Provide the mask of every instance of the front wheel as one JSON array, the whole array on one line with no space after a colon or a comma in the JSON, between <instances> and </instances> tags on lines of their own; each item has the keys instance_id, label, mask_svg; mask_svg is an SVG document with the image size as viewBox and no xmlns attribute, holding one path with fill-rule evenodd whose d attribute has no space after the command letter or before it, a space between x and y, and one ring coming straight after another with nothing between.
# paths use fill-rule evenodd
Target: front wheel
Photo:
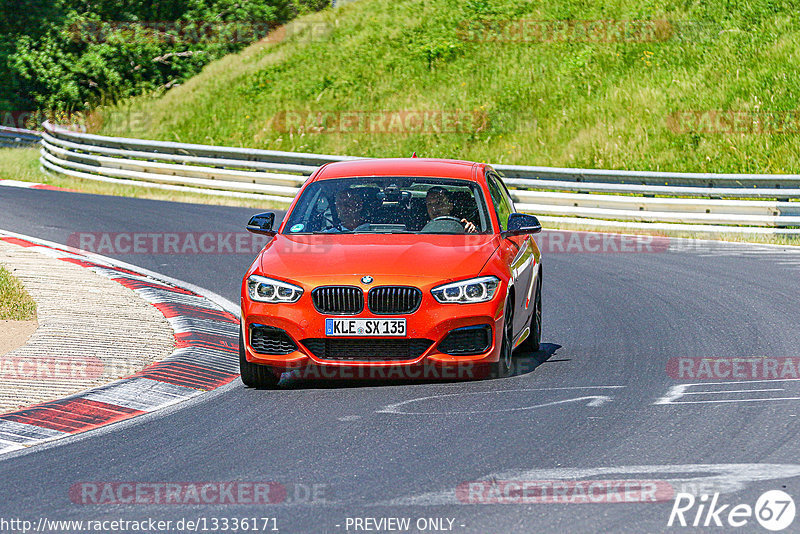
<instances>
[{"instance_id":1,"label":"front wheel","mask_svg":"<svg viewBox=\"0 0 800 534\"><path fill-rule=\"evenodd\" d=\"M239 341L239 365L242 382L247 386L260 389L268 389L275 388L279 382L280 376L274 372L272 368L247 361L242 329L240 324Z\"/></svg>"},{"instance_id":2,"label":"front wheel","mask_svg":"<svg viewBox=\"0 0 800 534\"><path fill-rule=\"evenodd\" d=\"M540 350L542 326L542 300L541 293L542 289L541 272L540 270L534 297L534 309L530 320L529 329L529 334L525 341L520 346L521 350L532 352Z\"/></svg>"},{"instance_id":3,"label":"front wheel","mask_svg":"<svg viewBox=\"0 0 800 534\"><path fill-rule=\"evenodd\" d=\"M491 365L492 375L496 378L503 378L509 376L512 366L513 340L513 304L510 298L505 302L503 337L499 360Z\"/></svg>"}]
</instances>

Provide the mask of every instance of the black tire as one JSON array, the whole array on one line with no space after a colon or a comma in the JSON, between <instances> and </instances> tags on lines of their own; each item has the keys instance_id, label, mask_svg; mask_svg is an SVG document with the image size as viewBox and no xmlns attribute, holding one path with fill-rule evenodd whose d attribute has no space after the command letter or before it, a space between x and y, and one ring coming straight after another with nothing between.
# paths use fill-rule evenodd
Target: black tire
<instances>
[{"instance_id":1,"label":"black tire","mask_svg":"<svg viewBox=\"0 0 800 534\"><path fill-rule=\"evenodd\" d=\"M541 291L542 285L541 272L540 270L534 297L534 309L532 313L529 326L530 330L529 334L525 341L521 344L519 348L527 352L535 352L540 350L542 326L542 304Z\"/></svg>"},{"instance_id":2,"label":"black tire","mask_svg":"<svg viewBox=\"0 0 800 534\"><path fill-rule=\"evenodd\" d=\"M491 364L491 375L495 378L503 378L510 375L513 363L512 359L513 347L513 301L509 298L505 304L503 335L500 357L498 362Z\"/></svg>"},{"instance_id":3,"label":"black tire","mask_svg":"<svg viewBox=\"0 0 800 534\"><path fill-rule=\"evenodd\" d=\"M247 361L245 348L241 326L240 325L239 340L239 365L242 382L247 386L259 389L271 389L276 387L281 377L271 367L252 363Z\"/></svg>"}]
</instances>

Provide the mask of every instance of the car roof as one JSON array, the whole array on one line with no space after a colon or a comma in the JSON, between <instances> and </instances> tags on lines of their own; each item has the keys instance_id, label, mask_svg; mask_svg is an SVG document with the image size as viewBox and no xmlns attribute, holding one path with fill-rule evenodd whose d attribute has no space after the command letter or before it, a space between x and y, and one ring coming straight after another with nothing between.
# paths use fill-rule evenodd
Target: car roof
<instances>
[{"instance_id":1,"label":"car roof","mask_svg":"<svg viewBox=\"0 0 800 534\"><path fill-rule=\"evenodd\" d=\"M475 181L474 168L484 168L486 164L456 160L419 158L382 158L380 159L362 159L331 163L324 165L316 175L314 180L322 180L336 178L372 176L415 176L462 179ZM484 173L476 173L480 176Z\"/></svg>"}]
</instances>

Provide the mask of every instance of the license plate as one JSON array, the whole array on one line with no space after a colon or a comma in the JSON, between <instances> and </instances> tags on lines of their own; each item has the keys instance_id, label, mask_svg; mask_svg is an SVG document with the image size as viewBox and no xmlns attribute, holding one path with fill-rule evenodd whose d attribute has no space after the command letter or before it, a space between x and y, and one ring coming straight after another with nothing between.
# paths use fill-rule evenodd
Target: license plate
<instances>
[{"instance_id":1,"label":"license plate","mask_svg":"<svg viewBox=\"0 0 800 534\"><path fill-rule=\"evenodd\" d=\"M406 334L406 319L350 319L326 318L325 322L326 330L326 336L362 336L366 337L381 336L404 337Z\"/></svg>"}]
</instances>

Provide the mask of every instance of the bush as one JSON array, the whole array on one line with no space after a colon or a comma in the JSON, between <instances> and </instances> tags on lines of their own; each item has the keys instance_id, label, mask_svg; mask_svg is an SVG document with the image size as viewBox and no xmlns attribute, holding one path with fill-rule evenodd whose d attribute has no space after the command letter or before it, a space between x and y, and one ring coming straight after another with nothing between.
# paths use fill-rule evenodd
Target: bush
<instances>
[{"instance_id":1,"label":"bush","mask_svg":"<svg viewBox=\"0 0 800 534\"><path fill-rule=\"evenodd\" d=\"M237 51L300 14L326 7L328 0L163 0L159 2L135 0L120 7L120 2L109 0L0 0L0 107L0 111L30 110L76 112L145 92L168 90L196 74L208 63L226 54Z\"/></svg>"}]
</instances>

